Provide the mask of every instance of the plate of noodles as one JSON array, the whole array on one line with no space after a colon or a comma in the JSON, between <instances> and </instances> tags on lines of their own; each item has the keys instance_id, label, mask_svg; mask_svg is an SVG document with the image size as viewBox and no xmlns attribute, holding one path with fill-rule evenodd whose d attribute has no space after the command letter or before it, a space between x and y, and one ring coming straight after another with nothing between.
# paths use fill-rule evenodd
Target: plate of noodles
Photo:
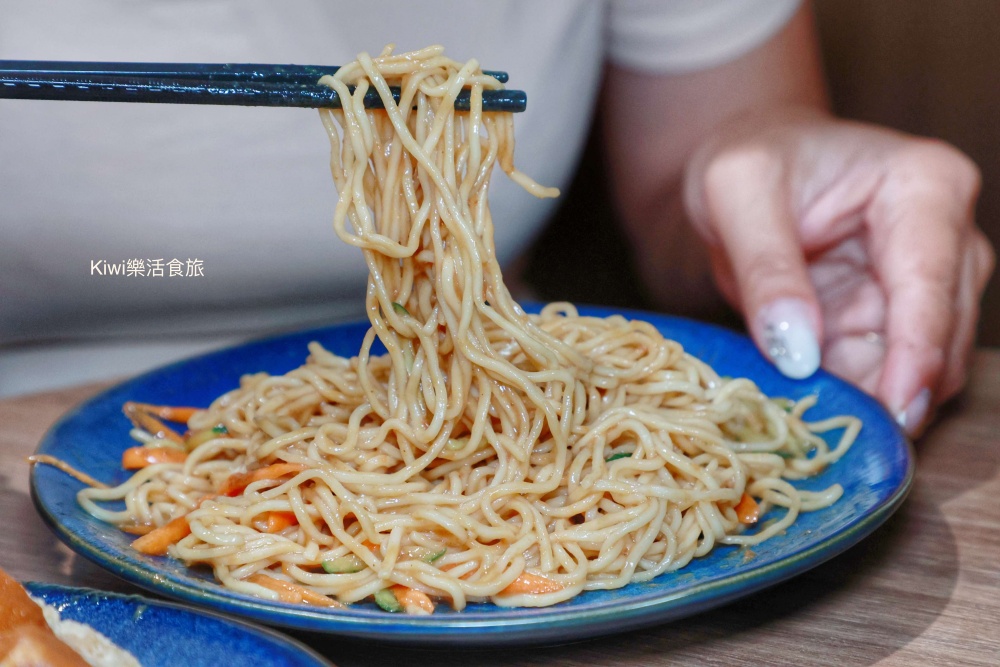
<instances>
[{"instance_id":1,"label":"plate of noodles","mask_svg":"<svg viewBox=\"0 0 1000 667\"><path fill-rule=\"evenodd\" d=\"M693 559L682 568L612 590L587 590L552 606L509 608L488 601L470 602L460 612L440 603L432 615L389 614L369 599L340 608L326 608L268 600L219 586L208 567L190 567L170 557L146 556L130 547L136 537L92 516L81 508L76 495L85 485L54 467L34 466L31 489L38 510L62 540L79 553L137 585L177 599L279 626L386 641L434 645L469 645L561 641L606 634L673 620L711 608L786 580L846 550L875 530L903 501L913 477L913 460L909 444L888 414L868 395L822 371L806 381L791 381L778 374L745 337L725 329L662 315L625 313L648 322L723 375L750 377L766 394L795 400L815 396L818 401L806 414L811 422L850 413L864 424L845 455L817 475L793 483L798 489L821 490L839 483L844 492L831 506L804 513L779 534L754 546L723 545ZM349 355L357 349L370 325L366 322L290 334L203 356L158 370L106 391L68 414L48 433L38 450L108 483L125 482L131 475L121 467L122 451L134 445L122 407L128 400L173 405L206 405L239 383L241 374L252 371L280 375L300 365L308 345L315 340L333 354ZM787 510L775 507L759 518L763 527ZM591 307L580 314L604 317L614 312ZM843 431L837 429L826 437L834 445Z\"/></svg>"},{"instance_id":2,"label":"plate of noodles","mask_svg":"<svg viewBox=\"0 0 1000 667\"><path fill-rule=\"evenodd\" d=\"M209 612L196 610L171 602L156 601L136 595L125 595L96 590L43 583L29 583L24 586L33 599L46 605L46 620L53 625L58 636L72 645L92 664L124 666L135 664L148 667L207 664L252 664L262 667L330 667L331 663L300 643L271 630ZM113 646L105 646L109 639Z\"/></svg>"},{"instance_id":3,"label":"plate of noodles","mask_svg":"<svg viewBox=\"0 0 1000 667\"><path fill-rule=\"evenodd\" d=\"M323 81L338 91L343 108L320 111L331 141L331 169L339 196L332 225L337 236L363 253L370 273L366 298L367 321L279 336L180 362L114 387L61 418L39 447L32 475L32 495L41 514L71 548L133 583L174 598L282 627L431 646L569 641L669 621L763 589L831 558L873 532L902 503L914 475L910 444L875 400L822 371L799 383L781 377L747 339L729 330L660 315L553 304L526 310L513 300L501 277L487 199L493 165L539 198L557 195L514 168L512 114L483 112L481 92L503 85L470 62L458 64L433 47L409 54L362 55ZM455 97L469 88L470 110L455 111ZM365 108L364 95L374 90L385 110Z\"/></svg>"}]
</instances>

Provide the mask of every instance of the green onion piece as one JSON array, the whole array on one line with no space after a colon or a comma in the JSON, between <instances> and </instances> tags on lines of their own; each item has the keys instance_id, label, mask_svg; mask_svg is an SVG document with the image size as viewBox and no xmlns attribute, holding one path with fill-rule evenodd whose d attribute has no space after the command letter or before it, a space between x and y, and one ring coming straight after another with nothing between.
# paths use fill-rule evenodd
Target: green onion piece
<instances>
[{"instance_id":1,"label":"green onion piece","mask_svg":"<svg viewBox=\"0 0 1000 667\"><path fill-rule=\"evenodd\" d=\"M425 557L424 561L428 563L433 563L442 557L447 553L447 548L442 548L440 551L432 553Z\"/></svg>"},{"instance_id":2,"label":"green onion piece","mask_svg":"<svg viewBox=\"0 0 1000 667\"><path fill-rule=\"evenodd\" d=\"M229 433L227 427L223 425L218 425L212 428L213 433L221 435L226 435Z\"/></svg>"},{"instance_id":3,"label":"green onion piece","mask_svg":"<svg viewBox=\"0 0 1000 667\"><path fill-rule=\"evenodd\" d=\"M386 588L380 590L374 594L374 600L379 607L388 612L395 613L403 612L403 607L400 603L391 589Z\"/></svg>"},{"instance_id":4,"label":"green onion piece","mask_svg":"<svg viewBox=\"0 0 1000 667\"><path fill-rule=\"evenodd\" d=\"M412 372L414 365L414 355L411 348L407 345L403 350L404 365L408 373Z\"/></svg>"},{"instance_id":5,"label":"green onion piece","mask_svg":"<svg viewBox=\"0 0 1000 667\"><path fill-rule=\"evenodd\" d=\"M332 574L345 574L358 572L365 569L366 565L358 556L352 553L329 560L324 560L321 565L325 572Z\"/></svg>"},{"instance_id":6,"label":"green onion piece","mask_svg":"<svg viewBox=\"0 0 1000 667\"><path fill-rule=\"evenodd\" d=\"M629 452L618 452L606 458L606 462L609 462L623 458L631 457L633 453Z\"/></svg>"},{"instance_id":7,"label":"green onion piece","mask_svg":"<svg viewBox=\"0 0 1000 667\"><path fill-rule=\"evenodd\" d=\"M401 304L397 302L392 302L393 309L397 314L402 315L409 316L410 314L406 308Z\"/></svg>"}]
</instances>

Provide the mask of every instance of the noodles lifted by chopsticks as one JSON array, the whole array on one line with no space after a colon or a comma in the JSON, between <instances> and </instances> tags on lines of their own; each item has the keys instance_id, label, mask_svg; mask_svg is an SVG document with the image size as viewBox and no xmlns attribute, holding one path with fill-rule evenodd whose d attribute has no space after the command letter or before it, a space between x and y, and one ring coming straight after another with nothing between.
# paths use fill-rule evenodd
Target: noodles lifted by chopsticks
<instances>
[{"instance_id":1,"label":"noodles lifted by chopsticks","mask_svg":"<svg viewBox=\"0 0 1000 667\"><path fill-rule=\"evenodd\" d=\"M363 55L324 81L348 101L341 110L320 111L332 144L331 168L339 195L333 226L344 241L362 250L370 272L366 301L371 326L356 358L339 358L313 342L305 365L283 376L253 375L189 419L181 457L151 458L128 482L112 490L85 489L78 499L91 514L143 535L136 548L211 567L223 586L268 599L335 605L372 597L387 610L429 614L442 599L458 610L475 600L506 606L549 606L586 590L614 588L676 570L720 544L749 545L779 534L802 512L827 506L842 494L839 485L818 493L798 490L787 481L815 474L845 453L861 424L848 417L808 426L801 418L811 399L796 404L769 399L748 379L724 379L645 322L580 316L570 304L551 304L538 315L527 315L512 299L500 275L487 196L494 164L536 196L556 195L514 169L512 116L480 112L481 90L501 86L473 61L458 64L433 47L407 54ZM472 112L456 113L451 102L463 87L472 88ZM744 529L774 505L786 510L751 535ZM383 97L386 110L365 110L360 100L371 87ZM177 443L139 431L147 449ZM817 431L845 429L832 450ZM101 502L122 499L125 510L109 510ZM389 85L402 88L398 105L389 96ZM378 339L388 352L372 353Z\"/></svg>"}]
</instances>

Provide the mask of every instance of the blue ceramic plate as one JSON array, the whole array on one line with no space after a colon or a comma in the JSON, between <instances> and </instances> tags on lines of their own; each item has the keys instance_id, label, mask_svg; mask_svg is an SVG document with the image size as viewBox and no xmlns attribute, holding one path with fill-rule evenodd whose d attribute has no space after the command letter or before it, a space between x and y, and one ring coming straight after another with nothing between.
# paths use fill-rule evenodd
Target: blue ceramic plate
<instances>
[{"instance_id":1,"label":"blue ceramic plate","mask_svg":"<svg viewBox=\"0 0 1000 667\"><path fill-rule=\"evenodd\" d=\"M177 665L213 665L252 664L256 667L333 667L330 663L304 646L274 631L226 618L214 613L196 611L174 603L153 601L142 597L40 583L29 583L25 586L31 594L59 610L62 620L72 620L89 625L135 656L144 667L169 667Z\"/></svg>"},{"instance_id":2,"label":"blue ceramic plate","mask_svg":"<svg viewBox=\"0 0 1000 667\"><path fill-rule=\"evenodd\" d=\"M35 466L32 478L33 495L39 512L71 548L125 579L167 596L279 626L380 640L432 645L476 645L567 641L659 623L694 614L788 579L846 550L871 533L899 507L912 483L913 459L910 445L888 414L872 398L822 371L805 381L791 381L778 374L747 338L725 329L660 315L624 312L627 316L646 319L724 375L752 377L769 395L796 398L818 393L820 404L806 415L813 419L845 413L859 416L864 422L862 433L848 454L822 474L797 485L816 490L838 481L845 489L844 497L830 508L803 515L787 532L748 551L724 546L680 571L613 591L587 592L568 602L542 609L502 609L489 604L475 604L460 612L443 611L427 617L388 614L364 603L347 610L324 610L263 601L222 589L202 570L190 570L169 559L141 556L129 548L130 537L80 511L74 497L81 484L49 466ZM119 482L126 477L119 467L121 451L132 444L121 406L127 400L179 405L208 405L216 396L236 386L240 375L251 372L284 373L304 362L307 343L316 339L336 354L354 356L368 324L358 323L291 334L252 343L167 366L110 389L65 415L45 437L38 452L56 456L104 481ZM606 316L615 311L591 308L581 312Z\"/></svg>"}]
</instances>

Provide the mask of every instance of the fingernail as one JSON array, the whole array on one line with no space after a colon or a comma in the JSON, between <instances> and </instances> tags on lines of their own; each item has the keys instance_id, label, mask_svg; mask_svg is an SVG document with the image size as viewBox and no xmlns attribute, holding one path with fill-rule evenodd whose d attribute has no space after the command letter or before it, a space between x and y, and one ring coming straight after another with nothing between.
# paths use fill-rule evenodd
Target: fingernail
<instances>
[{"instance_id":1,"label":"fingernail","mask_svg":"<svg viewBox=\"0 0 1000 667\"><path fill-rule=\"evenodd\" d=\"M807 304L799 299L787 298L777 300L762 309L759 318L760 325L764 338L766 353L781 373L788 377L795 379L807 378L818 369L820 362L820 351L816 333L813 328Z\"/></svg>"},{"instance_id":2,"label":"fingernail","mask_svg":"<svg viewBox=\"0 0 1000 667\"><path fill-rule=\"evenodd\" d=\"M923 388L910 402L905 409L899 411L896 415L896 419L900 426L909 434L915 433L925 421L930 404L931 393L928 388Z\"/></svg>"}]
</instances>

